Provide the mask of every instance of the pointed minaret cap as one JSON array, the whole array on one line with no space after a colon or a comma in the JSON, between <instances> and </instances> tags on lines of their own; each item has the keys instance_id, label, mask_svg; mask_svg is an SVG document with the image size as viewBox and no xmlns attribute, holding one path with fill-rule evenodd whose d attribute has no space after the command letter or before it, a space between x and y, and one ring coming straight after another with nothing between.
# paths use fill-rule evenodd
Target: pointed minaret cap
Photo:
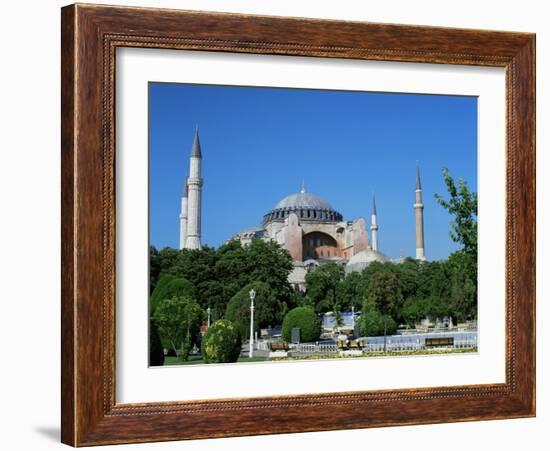
<instances>
[{"instance_id":1,"label":"pointed minaret cap","mask_svg":"<svg viewBox=\"0 0 550 451\"><path fill-rule=\"evenodd\" d=\"M198 126L196 126L195 134L193 144L191 150L191 157L202 158L201 148L199 139Z\"/></svg>"},{"instance_id":2,"label":"pointed minaret cap","mask_svg":"<svg viewBox=\"0 0 550 451\"><path fill-rule=\"evenodd\" d=\"M419 167L419 163L417 159L416 166L416 190L420 190L421 189L421 185Z\"/></svg>"},{"instance_id":3,"label":"pointed minaret cap","mask_svg":"<svg viewBox=\"0 0 550 451\"><path fill-rule=\"evenodd\" d=\"M372 214L375 215L377 214L376 209L376 203L374 194L373 192L372 199Z\"/></svg>"},{"instance_id":4,"label":"pointed minaret cap","mask_svg":"<svg viewBox=\"0 0 550 451\"><path fill-rule=\"evenodd\" d=\"M185 179L182 195L183 198L187 198L188 196L188 176L186 176Z\"/></svg>"},{"instance_id":5,"label":"pointed minaret cap","mask_svg":"<svg viewBox=\"0 0 550 451\"><path fill-rule=\"evenodd\" d=\"M304 180L302 180L301 188L300 193L306 193L305 184Z\"/></svg>"}]
</instances>

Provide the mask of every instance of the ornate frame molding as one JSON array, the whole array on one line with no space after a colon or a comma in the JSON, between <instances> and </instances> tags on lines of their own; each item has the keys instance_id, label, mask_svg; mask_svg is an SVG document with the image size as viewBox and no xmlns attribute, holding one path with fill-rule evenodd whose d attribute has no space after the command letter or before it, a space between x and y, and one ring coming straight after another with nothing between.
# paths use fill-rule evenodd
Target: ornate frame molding
<instances>
[{"instance_id":1,"label":"ornate frame molding","mask_svg":"<svg viewBox=\"0 0 550 451\"><path fill-rule=\"evenodd\" d=\"M62 441L73 446L309 431L533 416L535 412L535 36L531 34L287 18L86 5L77 4L62 8ZM135 404L117 404L115 398L115 144L115 68L117 47L138 47L225 52L252 53L506 67L507 142L506 209L506 384L389 390L292 396ZM332 405L330 420L326 415L326 405Z\"/></svg>"}]
</instances>

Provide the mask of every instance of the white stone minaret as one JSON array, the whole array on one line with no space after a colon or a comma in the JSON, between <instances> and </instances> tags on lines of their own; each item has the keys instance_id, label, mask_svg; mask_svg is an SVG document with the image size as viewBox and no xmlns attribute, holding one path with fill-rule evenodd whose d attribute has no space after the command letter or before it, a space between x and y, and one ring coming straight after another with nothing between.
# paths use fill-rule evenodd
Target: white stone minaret
<instances>
[{"instance_id":1,"label":"white stone minaret","mask_svg":"<svg viewBox=\"0 0 550 451\"><path fill-rule=\"evenodd\" d=\"M424 228L423 213L424 205L422 199L422 192L420 179L419 166L417 161L416 174L416 179L415 202L413 206L415 213L416 237L416 259L418 260L425 261L426 259L425 255L424 240Z\"/></svg>"},{"instance_id":2,"label":"white stone minaret","mask_svg":"<svg viewBox=\"0 0 550 451\"><path fill-rule=\"evenodd\" d=\"M372 206L371 225L370 230L371 228L371 234L372 250L377 252L378 250L378 230L377 219L376 204L374 195L373 193L372 202Z\"/></svg>"},{"instance_id":3,"label":"white stone minaret","mask_svg":"<svg viewBox=\"0 0 550 451\"><path fill-rule=\"evenodd\" d=\"M179 248L182 249L186 247L187 233L188 211L188 176L185 179L181 201L180 222L180 237Z\"/></svg>"},{"instance_id":4,"label":"white stone minaret","mask_svg":"<svg viewBox=\"0 0 550 451\"><path fill-rule=\"evenodd\" d=\"M195 133L194 141L191 149L189 177L187 182L188 196L187 221L187 235L185 248L190 249L201 249L201 194L203 182L201 175L201 168L202 154L199 139L198 126Z\"/></svg>"}]
</instances>

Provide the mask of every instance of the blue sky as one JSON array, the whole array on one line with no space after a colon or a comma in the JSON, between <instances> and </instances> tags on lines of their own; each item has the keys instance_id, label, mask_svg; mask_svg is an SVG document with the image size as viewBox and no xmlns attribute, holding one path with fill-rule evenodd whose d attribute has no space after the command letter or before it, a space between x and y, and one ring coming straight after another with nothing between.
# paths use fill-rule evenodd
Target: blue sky
<instances>
[{"instance_id":1,"label":"blue sky","mask_svg":"<svg viewBox=\"0 0 550 451\"><path fill-rule=\"evenodd\" d=\"M202 243L217 247L241 229L260 224L263 215L285 196L299 191L303 178L307 191L323 197L348 220L362 216L370 222L372 192L376 196L379 230L379 249L390 257L415 254L414 210L415 164L420 163L425 209L425 234L426 256L431 260L444 258L458 247L449 237L451 217L435 202L434 193L446 194L441 172L447 166L453 176L463 178L472 190L477 191L477 98L473 97L223 86L149 83L150 200L150 242L158 248L178 246L180 198L184 179L188 171L188 159L196 124L198 124L203 157Z\"/></svg>"}]
</instances>

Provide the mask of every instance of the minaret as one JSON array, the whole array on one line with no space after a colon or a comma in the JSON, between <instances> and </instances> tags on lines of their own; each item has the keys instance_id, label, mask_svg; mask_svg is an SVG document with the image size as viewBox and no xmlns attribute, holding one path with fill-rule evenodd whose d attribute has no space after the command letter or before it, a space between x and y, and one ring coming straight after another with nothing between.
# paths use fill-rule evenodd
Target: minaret
<instances>
[{"instance_id":1,"label":"minaret","mask_svg":"<svg viewBox=\"0 0 550 451\"><path fill-rule=\"evenodd\" d=\"M372 250L376 252L378 251L378 240L377 231L378 233L377 217L375 197L373 193L372 200L372 207L371 224L371 228L370 226L371 232Z\"/></svg>"},{"instance_id":2,"label":"minaret","mask_svg":"<svg viewBox=\"0 0 550 451\"><path fill-rule=\"evenodd\" d=\"M201 249L201 244L200 240L201 236L201 192L203 182L201 176L201 165L202 157L198 131L198 126L195 132L194 141L191 149L190 158L190 164L189 177L187 182L188 196L187 238L185 247L189 249Z\"/></svg>"},{"instance_id":3,"label":"minaret","mask_svg":"<svg viewBox=\"0 0 550 451\"><path fill-rule=\"evenodd\" d=\"M186 247L187 233L188 211L188 176L185 179L181 201L180 222L180 241L179 248L182 249Z\"/></svg>"},{"instance_id":4,"label":"minaret","mask_svg":"<svg viewBox=\"0 0 550 451\"><path fill-rule=\"evenodd\" d=\"M416 174L416 179L415 202L413 206L415 211L416 240L416 259L422 261L426 260L425 254L424 243L424 228L423 213L424 205L422 199L422 193L420 177L419 166L417 161Z\"/></svg>"}]
</instances>

